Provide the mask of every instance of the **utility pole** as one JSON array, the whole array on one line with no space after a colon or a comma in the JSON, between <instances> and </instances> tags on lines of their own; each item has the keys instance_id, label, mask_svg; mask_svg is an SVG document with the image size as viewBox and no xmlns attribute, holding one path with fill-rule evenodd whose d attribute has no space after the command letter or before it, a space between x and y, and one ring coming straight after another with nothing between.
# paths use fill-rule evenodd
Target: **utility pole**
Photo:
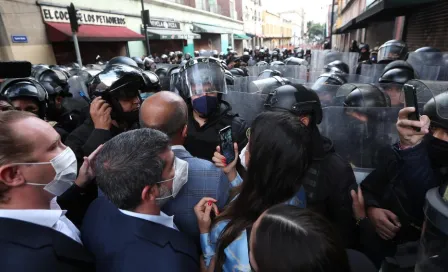
<instances>
[{"instance_id":1,"label":"utility pole","mask_svg":"<svg viewBox=\"0 0 448 272\"><path fill-rule=\"evenodd\" d=\"M148 57L151 53L150 52L150 48L148 34L147 29L150 22L150 19L149 10L145 10L144 7L144 0L141 0L141 4L142 8L141 12L142 22L144 30L145 38L145 46L147 55Z\"/></svg>"},{"instance_id":2,"label":"utility pole","mask_svg":"<svg viewBox=\"0 0 448 272\"><path fill-rule=\"evenodd\" d=\"M329 30L330 38L330 48L332 48L332 38L333 34L334 18L334 14L335 0L332 0L331 14L330 31Z\"/></svg>"},{"instance_id":3,"label":"utility pole","mask_svg":"<svg viewBox=\"0 0 448 272\"><path fill-rule=\"evenodd\" d=\"M81 16L75 8L72 2L67 8L68 13L71 27L73 40L75 48L76 55L79 66L82 67L82 61L77 37L77 33L79 29L80 24L78 22L79 17Z\"/></svg>"}]
</instances>

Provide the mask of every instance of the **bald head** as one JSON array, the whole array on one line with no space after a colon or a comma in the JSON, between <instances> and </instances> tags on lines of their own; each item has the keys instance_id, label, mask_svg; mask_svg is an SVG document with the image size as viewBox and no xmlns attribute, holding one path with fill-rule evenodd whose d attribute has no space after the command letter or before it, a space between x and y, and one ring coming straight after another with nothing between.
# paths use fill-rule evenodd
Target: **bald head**
<instances>
[{"instance_id":1,"label":"bald head","mask_svg":"<svg viewBox=\"0 0 448 272\"><path fill-rule=\"evenodd\" d=\"M182 98L178 95L172 92L165 91L161 91L145 99L140 109L140 125L144 128L152 128L157 129L165 133L171 138L181 132L187 123L188 119L188 107Z\"/></svg>"}]
</instances>

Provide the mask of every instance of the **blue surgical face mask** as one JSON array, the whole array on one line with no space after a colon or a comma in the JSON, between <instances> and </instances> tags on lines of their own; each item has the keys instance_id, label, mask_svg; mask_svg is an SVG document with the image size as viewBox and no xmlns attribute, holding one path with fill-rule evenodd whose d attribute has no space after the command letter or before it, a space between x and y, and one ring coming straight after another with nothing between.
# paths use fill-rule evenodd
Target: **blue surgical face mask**
<instances>
[{"instance_id":1,"label":"blue surgical face mask","mask_svg":"<svg viewBox=\"0 0 448 272\"><path fill-rule=\"evenodd\" d=\"M151 92L143 92L145 93L141 93L140 96L142 99L143 100L144 100L149 97L153 95L155 93Z\"/></svg>"},{"instance_id":2,"label":"blue surgical face mask","mask_svg":"<svg viewBox=\"0 0 448 272\"><path fill-rule=\"evenodd\" d=\"M203 116L207 117L211 114L217 109L218 103L218 98L214 96L209 96L205 95L194 100L192 102L193 109Z\"/></svg>"}]
</instances>

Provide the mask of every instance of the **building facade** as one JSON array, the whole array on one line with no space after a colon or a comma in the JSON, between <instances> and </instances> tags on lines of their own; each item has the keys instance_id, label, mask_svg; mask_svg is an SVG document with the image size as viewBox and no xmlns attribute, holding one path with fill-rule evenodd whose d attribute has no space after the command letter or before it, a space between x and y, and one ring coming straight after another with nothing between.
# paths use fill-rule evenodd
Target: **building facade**
<instances>
[{"instance_id":1,"label":"building facade","mask_svg":"<svg viewBox=\"0 0 448 272\"><path fill-rule=\"evenodd\" d=\"M270 49L279 48L292 48L291 39L293 37L292 30L292 22L288 20L281 18L279 14L263 11L263 46L264 46Z\"/></svg>"},{"instance_id":2,"label":"building facade","mask_svg":"<svg viewBox=\"0 0 448 272\"><path fill-rule=\"evenodd\" d=\"M279 14L281 18L287 21L289 21L292 27L292 36L290 42L293 46L300 46L304 44L305 40L305 28L306 24L305 19L305 12L304 8L297 8L299 9L288 11L282 12Z\"/></svg>"},{"instance_id":3,"label":"building facade","mask_svg":"<svg viewBox=\"0 0 448 272\"><path fill-rule=\"evenodd\" d=\"M81 25L78 32L78 39L83 63L93 63L98 55L106 60L118 55L139 56L146 55L144 36L141 17L141 4L139 0L37 0L22 0L18 1L10 0L0 0L0 60L28 60L33 63L65 64L77 61L66 7L72 2L79 11ZM173 51L182 51L192 53L197 49L225 51L228 46L233 46L242 53L243 40L250 38L245 34L243 25L242 0L173 0L169 1L155 0L144 2L144 8L150 10L150 23L148 27L148 34L151 54L159 55Z\"/></svg>"},{"instance_id":4,"label":"building facade","mask_svg":"<svg viewBox=\"0 0 448 272\"><path fill-rule=\"evenodd\" d=\"M249 48L255 48L255 46L261 46L262 42L263 35L262 34L263 29L262 28L262 11L261 0L243 0L243 12L244 30L251 40L245 40L244 47Z\"/></svg>"}]
</instances>

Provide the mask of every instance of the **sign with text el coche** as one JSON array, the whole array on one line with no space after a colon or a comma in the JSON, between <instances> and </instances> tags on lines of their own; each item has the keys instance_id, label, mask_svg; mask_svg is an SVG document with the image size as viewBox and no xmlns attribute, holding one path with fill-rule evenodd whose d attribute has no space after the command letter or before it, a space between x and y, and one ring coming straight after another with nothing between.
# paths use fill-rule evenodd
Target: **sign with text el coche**
<instances>
[{"instance_id":1,"label":"sign with text el coche","mask_svg":"<svg viewBox=\"0 0 448 272\"><path fill-rule=\"evenodd\" d=\"M80 10L80 16L79 23L82 25L94 25L113 26L126 27L126 20L125 16L105 13ZM46 6L41 6L42 15L45 22L70 23L69 19L69 15L67 9L63 8Z\"/></svg>"}]
</instances>

